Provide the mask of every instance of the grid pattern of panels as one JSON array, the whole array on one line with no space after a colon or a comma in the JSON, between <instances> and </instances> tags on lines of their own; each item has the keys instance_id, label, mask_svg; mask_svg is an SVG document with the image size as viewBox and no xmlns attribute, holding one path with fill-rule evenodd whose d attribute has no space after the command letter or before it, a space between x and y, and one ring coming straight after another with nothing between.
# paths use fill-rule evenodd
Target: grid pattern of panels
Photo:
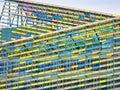
<instances>
[{"instance_id":1,"label":"grid pattern of panels","mask_svg":"<svg viewBox=\"0 0 120 90\"><path fill-rule=\"evenodd\" d=\"M15 28L16 27L12 28L2 28L0 32L0 38L2 43L5 42L11 41L23 38L31 37L32 36L40 35L54 31L50 29L45 26L41 27L43 26L21 26L23 27L19 27Z\"/></svg>"},{"instance_id":2,"label":"grid pattern of panels","mask_svg":"<svg viewBox=\"0 0 120 90\"><path fill-rule=\"evenodd\" d=\"M60 30L85 24L99 21L104 20L109 18L113 18L114 16L107 15L100 13L95 13L91 12L88 10L83 11L81 10L67 9L67 8L51 6L50 5L38 4L27 3L19 1L7 0L5 1L4 7L2 11L1 21L3 25L6 25L10 27L18 27L17 29L13 28L12 30L5 30L1 29L0 32L0 39L3 39L1 40L0 41L3 42L23 38L27 36L27 37L33 35L47 33L54 31ZM12 34L6 35L4 34L6 33L10 33L13 32ZM3 34L2 32L3 30ZM29 27L26 27L27 26Z\"/></svg>"},{"instance_id":3,"label":"grid pattern of panels","mask_svg":"<svg viewBox=\"0 0 120 90\"><path fill-rule=\"evenodd\" d=\"M85 90L83 89L107 90L116 89L114 90L120 89L120 18L115 18L117 19L112 19L97 23L89 25L82 26L66 30L62 30L54 32L39 36L38 35L24 39L22 39L15 41L4 43L0 46L0 90L33 90L37 89L48 90Z\"/></svg>"}]
</instances>

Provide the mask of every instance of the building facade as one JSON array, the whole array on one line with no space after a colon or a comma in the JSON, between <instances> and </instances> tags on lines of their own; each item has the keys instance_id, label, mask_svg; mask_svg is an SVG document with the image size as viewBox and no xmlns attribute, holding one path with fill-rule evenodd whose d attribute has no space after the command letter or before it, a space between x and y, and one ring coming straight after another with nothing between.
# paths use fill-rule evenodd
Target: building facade
<instances>
[{"instance_id":1,"label":"building facade","mask_svg":"<svg viewBox=\"0 0 120 90\"><path fill-rule=\"evenodd\" d=\"M25 2L21 0L6 0L2 11L1 16L2 27L4 27L0 29L0 90L119 90L120 88L120 17L118 16L111 15L97 12L93 12L88 10L83 10L77 9L58 6L50 5L42 3Z\"/></svg>"}]
</instances>

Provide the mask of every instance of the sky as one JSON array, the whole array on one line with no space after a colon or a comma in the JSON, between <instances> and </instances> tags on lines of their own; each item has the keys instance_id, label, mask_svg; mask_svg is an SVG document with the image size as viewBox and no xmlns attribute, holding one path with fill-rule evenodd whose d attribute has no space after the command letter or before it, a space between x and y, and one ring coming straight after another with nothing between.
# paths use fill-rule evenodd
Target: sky
<instances>
[{"instance_id":1,"label":"sky","mask_svg":"<svg viewBox=\"0 0 120 90\"><path fill-rule=\"evenodd\" d=\"M70 6L71 7L83 9L88 9L94 11L104 12L110 14L116 14L120 15L120 0L28 0L31 1L41 2L48 3L58 5L68 6L69 7ZM3 5L2 1L4 0L0 0L0 12Z\"/></svg>"}]
</instances>

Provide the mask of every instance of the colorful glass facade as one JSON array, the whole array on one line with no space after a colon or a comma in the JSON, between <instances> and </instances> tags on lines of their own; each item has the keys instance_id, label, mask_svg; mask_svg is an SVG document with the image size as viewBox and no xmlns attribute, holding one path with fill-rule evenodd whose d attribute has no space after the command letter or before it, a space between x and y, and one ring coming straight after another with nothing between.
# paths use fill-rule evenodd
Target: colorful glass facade
<instances>
[{"instance_id":1,"label":"colorful glass facade","mask_svg":"<svg viewBox=\"0 0 120 90\"><path fill-rule=\"evenodd\" d=\"M115 16L96 12L92 12L87 10L83 10L68 8L45 4L40 4L28 2L18 1L6 0L4 6L1 18L1 22L3 23L4 28L1 28L0 33L0 90L119 90L120 88L120 20L119 16Z\"/></svg>"}]
</instances>

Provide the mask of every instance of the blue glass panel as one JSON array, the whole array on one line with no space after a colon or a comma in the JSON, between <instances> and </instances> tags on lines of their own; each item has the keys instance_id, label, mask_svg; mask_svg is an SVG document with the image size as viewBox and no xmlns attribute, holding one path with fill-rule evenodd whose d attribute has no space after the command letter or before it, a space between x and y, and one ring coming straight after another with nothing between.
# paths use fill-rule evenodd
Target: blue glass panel
<instances>
[{"instance_id":1,"label":"blue glass panel","mask_svg":"<svg viewBox=\"0 0 120 90\"><path fill-rule=\"evenodd\" d=\"M90 17L90 13L88 12L87 12L83 14L87 17Z\"/></svg>"},{"instance_id":2,"label":"blue glass panel","mask_svg":"<svg viewBox=\"0 0 120 90\"><path fill-rule=\"evenodd\" d=\"M97 65L93 65L92 69L99 69L100 65L101 64L95 64Z\"/></svg>"},{"instance_id":3,"label":"blue glass panel","mask_svg":"<svg viewBox=\"0 0 120 90\"><path fill-rule=\"evenodd\" d=\"M55 15L53 15L53 18L56 19L63 19L63 16Z\"/></svg>"},{"instance_id":4,"label":"blue glass panel","mask_svg":"<svg viewBox=\"0 0 120 90\"><path fill-rule=\"evenodd\" d=\"M100 30L100 32L103 32L101 33L106 32L113 30L113 28L108 28L104 30Z\"/></svg>"},{"instance_id":5,"label":"blue glass panel","mask_svg":"<svg viewBox=\"0 0 120 90\"><path fill-rule=\"evenodd\" d=\"M105 47L109 47L106 45L108 44L103 42L102 45L103 49Z\"/></svg>"},{"instance_id":6,"label":"blue glass panel","mask_svg":"<svg viewBox=\"0 0 120 90\"><path fill-rule=\"evenodd\" d=\"M100 54L100 58L106 57L106 54Z\"/></svg>"},{"instance_id":7,"label":"blue glass panel","mask_svg":"<svg viewBox=\"0 0 120 90\"><path fill-rule=\"evenodd\" d=\"M4 54L2 57L3 59L8 58L8 54Z\"/></svg>"},{"instance_id":8,"label":"blue glass panel","mask_svg":"<svg viewBox=\"0 0 120 90\"><path fill-rule=\"evenodd\" d=\"M87 53L83 52L78 55L80 56L85 56L86 54Z\"/></svg>"},{"instance_id":9,"label":"blue glass panel","mask_svg":"<svg viewBox=\"0 0 120 90\"><path fill-rule=\"evenodd\" d=\"M16 37L16 39L21 39L21 35L17 34Z\"/></svg>"},{"instance_id":10,"label":"blue glass panel","mask_svg":"<svg viewBox=\"0 0 120 90\"><path fill-rule=\"evenodd\" d=\"M0 46L2 46L2 42L0 42Z\"/></svg>"},{"instance_id":11,"label":"blue glass panel","mask_svg":"<svg viewBox=\"0 0 120 90\"><path fill-rule=\"evenodd\" d=\"M25 5L23 5L23 9L29 11L31 10L31 6Z\"/></svg>"},{"instance_id":12,"label":"blue glass panel","mask_svg":"<svg viewBox=\"0 0 120 90\"><path fill-rule=\"evenodd\" d=\"M115 45L120 45L120 40L119 42L115 42Z\"/></svg>"},{"instance_id":13,"label":"blue glass panel","mask_svg":"<svg viewBox=\"0 0 120 90\"><path fill-rule=\"evenodd\" d=\"M79 19L84 20L84 16L79 15Z\"/></svg>"},{"instance_id":14,"label":"blue glass panel","mask_svg":"<svg viewBox=\"0 0 120 90\"><path fill-rule=\"evenodd\" d=\"M36 11L32 11L33 16L34 15L37 15L39 13Z\"/></svg>"},{"instance_id":15,"label":"blue glass panel","mask_svg":"<svg viewBox=\"0 0 120 90\"><path fill-rule=\"evenodd\" d=\"M44 21L44 20L40 23L43 24L47 24L47 21Z\"/></svg>"},{"instance_id":16,"label":"blue glass panel","mask_svg":"<svg viewBox=\"0 0 120 90\"><path fill-rule=\"evenodd\" d=\"M71 69L71 66L67 66L69 67L65 67L64 70L68 70Z\"/></svg>"},{"instance_id":17,"label":"blue glass panel","mask_svg":"<svg viewBox=\"0 0 120 90\"><path fill-rule=\"evenodd\" d=\"M72 54L72 51L70 50L68 51L66 51L58 52L58 55L61 56L68 54Z\"/></svg>"},{"instance_id":18,"label":"blue glass panel","mask_svg":"<svg viewBox=\"0 0 120 90\"><path fill-rule=\"evenodd\" d=\"M95 20L96 19L92 17L91 16L90 21L94 22Z\"/></svg>"},{"instance_id":19,"label":"blue glass panel","mask_svg":"<svg viewBox=\"0 0 120 90\"><path fill-rule=\"evenodd\" d=\"M57 77L59 75L56 73L51 74L52 77Z\"/></svg>"},{"instance_id":20,"label":"blue glass panel","mask_svg":"<svg viewBox=\"0 0 120 90\"><path fill-rule=\"evenodd\" d=\"M92 58L86 58L86 60L92 60Z\"/></svg>"},{"instance_id":21,"label":"blue glass panel","mask_svg":"<svg viewBox=\"0 0 120 90\"><path fill-rule=\"evenodd\" d=\"M29 40L28 42L27 40L27 44L33 44L33 40Z\"/></svg>"},{"instance_id":22,"label":"blue glass panel","mask_svg":"<svg viewBox=\"0 0 120 90\"><path fill-rule=\"evenodd\" d=\"M47 54L52 54L52 50L47 50L46 54L49 55Z\"/></svg>"},{"instance_id":23,"label":"blue glass panel","mask_svg":"<svg viewBox=\"0 0 120 90\"><path fill-rule=\"evenodd\" d=\"M80 68L85 66L85 63L80 63L82 64L78 64L79 69Z\"/></svg>"},{"instance_id":24,"label":"blue glass panel","mask_svg":"<svg viewBox=\"0 0 120 90\"><path fill-rule=\"evenodd\" d=\"M52 21L52 18L48 18L42 17L38 17L39 20L48 21Z\"/></svg>"},{"instance_id":25,"label":"blue glass panel","mask_svg":"<svg viewBox=\"0 0 120 90\"><path fill-rule=\"evenodd\" d=\"M114 39L113 37L110 37L105 40L110 41Z\"/></svg>"},{"instance_id":26,"label":"blue glass panel","mask_svg":"<svg viewBox=\"0 0 120 90\"><path fill-rule=\"evenodd\" d=\"M1 78L7 77L6 76L5 72L4 74L1 74L0 77Z\"/></svg>"},{"instance_id":27,"label":"blue glass panel","mask_svg":"<svg viewBox=\"0 0 120 90\"><path fill-rule=\"evenodd\" d=\"M26 35L26 37L30 37L31 35L31 33L27 32Z\"/></svg>"},{"instance_id":28,"label":"blue glass panel","mask_svg":"<svg viewBox=\"0 0 120 90\"><path fill-rule=\"evenodd\" d=\"M101 88L101 90L109 90L106 88Z\"/></svg>"},{"instance_id":29,"label":"blue glass panel","mask_svg":"<svg viewBox=\"0 0 120 90\"><path fill-rule=\"evenodd\" d=\"M91 65L93 63L89 62L87 63L85 64L87 65Z\"/></svg>"},{"instance_id":30,"label":"blue glass panel","mask_svg":"<svg viewBox=\"0 0 120 90\"><path fill-rule=\"evenodd\" d=\"M114 29L112 28L107 28L106 31L110 31Z\"/></svg>"},{"instance_id":31,"label":"blue glass panel","mask_svg":"<svg viewBox=\"0 0 120 90\"><path fill-rule=\"evenodd\" d=\"M32 59L27 59L26 62L26 64L32 63Z\"/></svg>"},{"instance_id":32,"label":"blue glass panel","mask_svg":"<svg viewBox=\"0 0 120 90\"><path fill-rule=\"evenodd\" d=\"M72 63L78 63L78 60L72 60Z\"/></svg>"},{"instance_id":33,"label":"blue glass panel","mask_svg":"<svg viewBox=\"0 0 120 90\"><path fill-rule=\"evenodd\" d=\"M61 30L63 28L61 27L57 27L57 30Z\"/></svg>"},{"instance_id":34,"label":"blue glass panel","mask_svg":"<svg viewBox=\"0 0 120 90\"><path fill-rule=\"evenodd\" d=\"M41 35L37 34L36 35L35 34L33 38L37 38Z\"/></svg>"},{"instance_id":35,"label":"blue glass panel","mask_svg":"<svg viewBox=\"0 0 120 90\"><path fill-rule=\"evenodd\" d=\"M9 60L7 61L9 62L16 61L20 60L20 57L16 57L12 58Z\"/></svg>"},{"instance_id":36,"label":"blue glass panel","mask_svg":"<svg viewBox=\"0 0 120 90\"><path fill-rule=\"evenodd\" d=\"M47 50L44 48L40 48L40 52L41 51Z\"/></svg>"},{"instance_id":37,"label":"blue glass panel","mask_svg":"<svg viewBox=\"0 0 120 90\"><path fill-rule=\"evenodd\" d=\"M81 33L78 31L70 31L72 32L67 32L66 35L70 35L79 34Z\"/></svg>"},{"instance_id":38,"label":"blue glass panel","mask_svg":"<svg viewBox=\"0 0 120 90\"><path fill-rule=\"evenodd\" d=\"M59 59L58 58L53 60L52 59L52 63L54 63L58 61Z\"/></svg>"},{"instance_id":39,"label":"blue glass panel","mask_svg":"<svg viewBox=\"0 0 120 90\"><path fill-rule=\"evenodd\" d=\"M46 13L38 12L38 17L45 16L43 17L47 17L48 14Z\"/></svg>"},{"instance_id":40,"label":"blue glass panel","mask_svg":"<svg viewBox=\"0 0 120 90\"><path fill-rule=\"evenodd\" d=\"M25 73L25 69L20 69L19 72L20 75Z\"/></svg>"}]
</instances>

